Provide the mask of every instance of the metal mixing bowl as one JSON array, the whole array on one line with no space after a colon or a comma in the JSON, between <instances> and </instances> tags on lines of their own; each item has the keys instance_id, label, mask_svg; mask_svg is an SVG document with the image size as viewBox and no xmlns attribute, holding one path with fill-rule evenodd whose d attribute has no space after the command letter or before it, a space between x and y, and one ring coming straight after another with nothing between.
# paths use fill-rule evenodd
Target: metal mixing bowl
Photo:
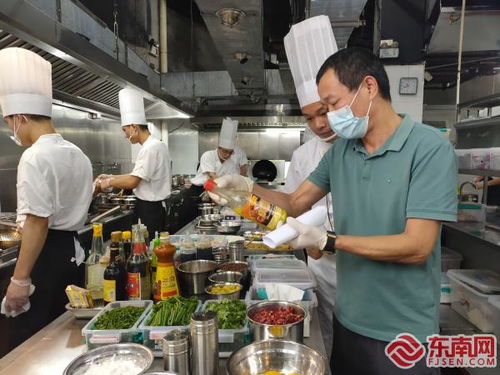
<instances>
[{"instance_id":1,"label":"metal mixing bowl","mask_svg":"<svg viewBox=\"0 0 500 375\"><path fill-rule=\"evenodd\" d=\"M239 299L240 293L242 289L242 285L238 283L224 282L220 282L207 286L205 290L210 299L215 299L220 300L224 299L235 300ZM234 291L234 292L222 294L223 293L213 293L212 290L214 286L233 286L238 287L238 290Z\"/></svg>"},{"instance_id":2,"label":"metal mixing bowl","mask_svg":"<svg viewBox=\"0 0 500 375\"><path fill-rule=\"evenodd\" d=\"M256 341L272 339L277 339L290 340L296 342L302 343L303 339L304 321L307 314L306 310L299 305L295 303L283 301L263 301L250 306L247 310L247 315L250 326L250 331L254 340ZM294 310L294 313L302 315L302 319L294 323L281 325L275 325L265 324L257 322L253 319L257 313L264 310L273 311L283 308L287 308L290 307Z\"/></svg>"},{"instance_id":3,"label":"metal mixing bowl","mask_svg":"<svg viewBox=\"0 0 500 375\"><path fill-rule=\"evenodd\" d=\"M208 280L214 283L225 282L240 283L244 275L240 272L232 271L220 271L222 272L217 272L210 275Z\"/></svg>"},{"instance_id":4,"label":"metal mixing bowl","mask_svg":"<svg viewBox=\"0 0 500 375\"><path fill-rule=\"evenodd\" d=\"M325 375L326 360L324 356L312 349L302 344L290 341L278 340L263 341L255 342L240 349L232 354L229 358L226 364L226 368L229 375L253 375L262 374L270 370L274 370L285 374L296 373L302 375Z\"/></svg>"},{"instance_id":5,"label":"metal mixing bowl","mask_svg":"<svg viewBox=\"0 0 500 375\"><path fill-rule=\"evenodd\" d=\"M133 359L143 370L137 375L142 374L150 367L154 359L154 356L151 350L142 345L131 343L122 343L120 344L116 344L108 345L91 350L74 359L65 369L63 375L73 375L82 374L89 365L93 363L102 363L113 360L122 359Z\"/></svg>"},{"instance_id":6,"label":"metal mixing bowl","mask_svg":"<svg viewBox=\"0 0 500 375\"><path fill-rule=\"evenodd\" d=\"M205 293L205 288L209 283L208 276L214 272L217 267L217 263L215 261L207 260L193 260L181 264L177 267L176 272L179 283L180 292L184 296L191 296Z\"/></svg>"}]
</instances>

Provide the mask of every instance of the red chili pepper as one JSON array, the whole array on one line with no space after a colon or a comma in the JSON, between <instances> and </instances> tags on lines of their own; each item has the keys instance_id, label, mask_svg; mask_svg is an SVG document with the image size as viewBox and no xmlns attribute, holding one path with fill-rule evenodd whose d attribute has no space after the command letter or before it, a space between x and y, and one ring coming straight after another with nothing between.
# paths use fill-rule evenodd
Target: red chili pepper
<instances>
[{"instance_id":1,"label":"red chili pepper","mask_svg":"<svg viewBox=\"0 0 500 375\"><path fill-rule=\"evenodd\" d=\"M288 307L282 307L276 310L263 310L255 314L252 318L255 321L262 324L279 325L292 324L300 321L304 315L295 313L294 308L290 306Z\"/></svg>"}]
</instances>

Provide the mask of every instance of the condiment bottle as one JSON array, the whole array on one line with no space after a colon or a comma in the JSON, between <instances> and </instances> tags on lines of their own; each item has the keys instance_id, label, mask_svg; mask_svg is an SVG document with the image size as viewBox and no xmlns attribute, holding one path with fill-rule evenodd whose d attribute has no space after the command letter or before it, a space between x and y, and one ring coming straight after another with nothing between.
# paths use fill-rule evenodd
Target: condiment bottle
<instances>
[{"instance_id":1,"label":"condiment bottle","mask_svg":"<svg viewBox=\"0 0 500 375\"><path fill-rule=\"evenodd\" d=\"M135 227L134 232L133 253L127 262L127 280L128 278L127 286L128 298L131 300L151 299L151 279L149 259L146 255L145 247L147 247L140 227Z\"/></svg>"},{"instance_id":2,"label":"condiment bottle","mask_svg":"<svg viewBox=\"0 0 500 375\"><path fill-rule=\"evenodd\" d=\"M174 265L174 255L176 251L176 247L169 243L163 243L153 249L155 254L156 254L158 261L156 277L155 283L157 288L154 298L155 301L164 300L174 296L178 296L179 292Z\"/></svg>"}]
</instances>

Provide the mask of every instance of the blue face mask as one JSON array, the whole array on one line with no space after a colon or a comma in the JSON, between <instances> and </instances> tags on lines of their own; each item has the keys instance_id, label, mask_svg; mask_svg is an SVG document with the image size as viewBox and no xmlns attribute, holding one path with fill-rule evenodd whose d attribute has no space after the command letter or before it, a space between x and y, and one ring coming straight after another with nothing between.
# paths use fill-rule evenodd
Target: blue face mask
<instances>
[{"instance_id":1,"label":"blue face mask","mask_svg":"<svg viewBox=\"0 0 500 375\"><path fill-rule=\"evenodd\" d=\"M369 119L368 115L371 108L372 101L370 101L366 116L360 118L354 116L351 107L355 100L359 92L362 85L361 84L350 104L343 107L338 110L328 112L327 115L330 127L340 138L353 139L364 137L367 132Z\"/></svg>"}]
</instances>

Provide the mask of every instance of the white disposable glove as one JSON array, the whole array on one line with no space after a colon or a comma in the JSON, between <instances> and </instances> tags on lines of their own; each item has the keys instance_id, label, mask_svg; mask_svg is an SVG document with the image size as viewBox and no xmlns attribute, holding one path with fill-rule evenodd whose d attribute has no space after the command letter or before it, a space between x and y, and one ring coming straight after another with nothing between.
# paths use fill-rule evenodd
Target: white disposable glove
<instances>
[{"instance_id":1,"label":"white disposable glove","mask_svg":"<svg viewBox=\"0 0 500 375\"><path fill-rule=\"evenodd\" d=\"M30 306L29 298L33 293L35 289L34 285L31 284L31 279L21 280L17 280L11 277L11 283L10 283L5 296L2 302L1 307L1 313L9 317L14 317L29 310Z\"/></svg>"},{"instance_id":2,"label":"white disposable glove","mask_svg":"<svg viewBox=\"0 0 500 375\"><path fill-rule=\"evenodd\" d=\"M311 248L323 250L327 242L327 238L326 231L323 226L316 227L308 225L301 223L294 218L288 217L287 220L287 224L294 228L298 233L299 231L299 236L297 237L289 243L292 248L295 249Z\"/></svg>"},{"instance_id":3,"label":"white disposable glove","mask_svg":"<svg viewBox=\"0 0 500 375\"><path fill-rule=\"evenodd\" d=\"M215 183L216 183L218 187L230 190L236 190L243 191L252 192L253 187L254 183L250 178L235 174L230 175L226 175L215 179ZM224 199L220 197L215 193L211 192L208 192L209 195L214 202L221 205L226 205L228 202Z\"/></svg>"}]
</instances>

